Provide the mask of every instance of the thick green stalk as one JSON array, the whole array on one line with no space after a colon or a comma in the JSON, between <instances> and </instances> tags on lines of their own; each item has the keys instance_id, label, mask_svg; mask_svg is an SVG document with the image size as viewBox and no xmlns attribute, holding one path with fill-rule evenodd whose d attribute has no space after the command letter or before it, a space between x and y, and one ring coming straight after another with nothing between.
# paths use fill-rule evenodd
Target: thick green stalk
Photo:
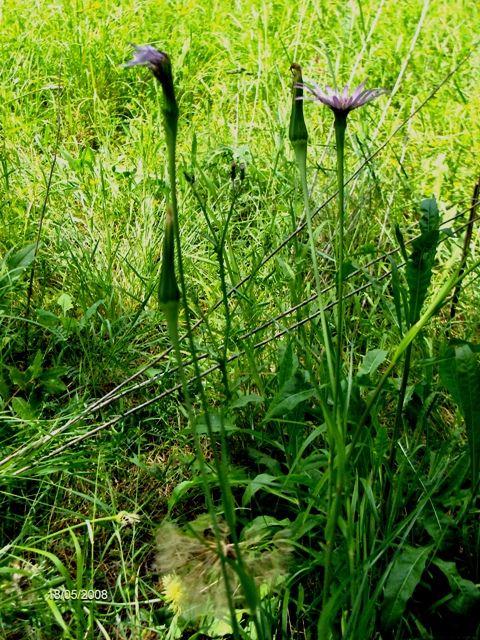
<instances>
[{"instance_id":1,"label":"thick green stalk","mask_svg":"<svg viewBox=\"0 0 480 640\"><path fill-rule=\"evenodd\" d=\"M324 307L318 267L310 206L310 202L307 179L307 159L308 133L305 122L303 108L303 83L301 66L294 62L290 68L293 76L292 95L292 104L289 127L289 138L294 150L301 181L309 238L318 304L319 304L328 370L333 394L334 378L333 355L331 349L330 335L324 311Z\"/></svg>"},{"instance_id":2,"label":"thick green stalk","mask_svg":"<svg viewBox=\"0 0 480 640\"><path fill-rule=\"evenodd\" d=\"M342 325L343 307L340 301L339 319L337 325L337 356L335 364L331 347L330 335L324 311L310 207L306 167L308 136L303 115L303 94L301 68L294 62L291 66L294 78L289 137L294 149L301 180L317 296L320 311L331 390L334 402L334 411L331 415L327 404L322 397L321 389L319 393L326 423L330 448L328 497L329 511L325 533L326 543L325 579L324 583L323 604L326 605L332 577L332 567L333 551L345 476L345 437L343 433L343 419L341 415L339 399L341 377ZM336 119L340 213L340 251L339 260L340 268L338 297L341 298L343 286L341 267L343 260L343 155L346 120L346 115ZM338 464L335 478L335 459Z\"/></svg>"}]
</instances>

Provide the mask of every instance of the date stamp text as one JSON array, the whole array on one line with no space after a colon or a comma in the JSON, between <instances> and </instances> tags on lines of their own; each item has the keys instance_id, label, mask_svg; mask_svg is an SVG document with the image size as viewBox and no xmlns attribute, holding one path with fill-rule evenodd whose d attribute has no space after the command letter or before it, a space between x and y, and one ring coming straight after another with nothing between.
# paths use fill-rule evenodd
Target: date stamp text
<instances>
[{"instance_id":1,"label":"date stamp text","mask_svg":"<svg viewBox=\"0 0 480 640\"><path fill-rule=\"evenodd\" d=\"M52 600L79 600L88 601L93 600L100 601L104 601L108 600L108 590L80 589L73 589L71 590L63 588L50 588L47 597Z\"/></svg>"}]
</instances>

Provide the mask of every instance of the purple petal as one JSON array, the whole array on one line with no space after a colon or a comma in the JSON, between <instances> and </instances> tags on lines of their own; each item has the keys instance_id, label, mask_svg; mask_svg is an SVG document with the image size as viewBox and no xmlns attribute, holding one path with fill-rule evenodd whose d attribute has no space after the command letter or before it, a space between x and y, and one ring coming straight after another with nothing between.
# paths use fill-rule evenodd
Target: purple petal
<instances>
[{"instance_id":1,"label":"purple petal","mask_svg":"<svg viewBox=\"0 0 480 640\"><path fill-rule=\"evenodd\" d=\"M122 67L143 66L147 66L150 68L155 67L162 64L166 57L164 53L149 45L145 45L139 46L132 44L135 50L133 59L122 65Z\"/></svg>"},{"instance_id":2,"label":"purple petal","mask_svg":"<svg viewBox=\"0 0 480 640\"><path fill-rule=\"evenodd\" d=\"M366 83L366 81L365 79L353 92L351 98L353 102L355 102L359 96L361 94Z\"/></svg>"}]
</instances>

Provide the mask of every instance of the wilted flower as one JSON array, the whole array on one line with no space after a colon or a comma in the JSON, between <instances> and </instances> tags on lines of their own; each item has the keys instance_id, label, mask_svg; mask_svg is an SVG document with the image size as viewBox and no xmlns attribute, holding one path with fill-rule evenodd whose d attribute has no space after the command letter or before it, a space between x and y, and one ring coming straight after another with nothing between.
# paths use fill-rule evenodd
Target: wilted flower
<instances>
[{"instance_id":1,"label":"wilted flower","mask_svg":"<svg viewBox=\"0 0 480 640\"><path fill-rule=\"evenodd\" d=\"M134 525L142 519L137 515L133 513L129 513L125 511L120 511L116 516L117 522L123 527L130 525Z\"/></svg>"},{"instance_id":2,"label":"wilted flower","mask_svg":"<svg viewBox=\"0 0 480 640\"><path fill-rule=\"evenodd\" d=\"M201 517L191 524L192 528L197 531L198 538L188 535L172 523L164 523L157 534L157 543L159 551L156 557L156 566L162 577L165 597L174 612L188 619L193 619L214 611L217 618L221 619L228 615L228 598L222 575L222 568L217 542L212 535L211 525L206 517ZM291 549L282 535L267 539L268 531L264 531L261 535L251 536L239 543L242 554L243 564L258 586L268 592L278 587L288 572L288 560ZM236 605L245 604L238 576L229 563L226 567L230 590ZM228 538L228 528L225 523L219 521L222 554L233 562L237 560L234 545Z\"/></svg>"},{"instance_id":3,"label":"wilted flower","mask_svg":"<svg viewBox=\"0 0 480 640\"><path fill-rule=\"evenodd\" d=\"M138 66L146 66L152 71L157 80L161 83L164 96L164 118L167 135L167 142L174 147L175 141L178 117L178 108L175 97L171 64L169 56L165 53L158 50L154 47L149 45L143 45L139 46L132 44L135 50L134 59L120 66L124 68Z\"/></svg>"},{"instance_id":4,"label":"wilted flower","mask_svg":"<svg viewBox=\"0 0 480 640\"><path fill-rule=\"evenodd\" d=\"M165 63L169 63L168 55L158 50L154 47L149 45L143 45L139 46L132 44L135 50L133 59L121 65L124 68L136 66L146 66L153 71L160 69Z\"/></svg>"},{"instance_id":5,"label":"wilted flower","mask_svg":"<svg viewBox=\"0 0 480 640\"><path fill-rule=\"evenodd\" d=\"M353 91L352 95L349 95L349 85L345 86L342 92L327 85L324 92L316 83L308 84L301 83L297 86L303 88L310 93L314 97L297 97L297 100L318 100L333 110L336 115L340 113L345 116L352 110L362 106L383 94L389 93L388 90L378 88L367 90L364 89L366 82L365 80Z\"/></svg>"}]
</instances>

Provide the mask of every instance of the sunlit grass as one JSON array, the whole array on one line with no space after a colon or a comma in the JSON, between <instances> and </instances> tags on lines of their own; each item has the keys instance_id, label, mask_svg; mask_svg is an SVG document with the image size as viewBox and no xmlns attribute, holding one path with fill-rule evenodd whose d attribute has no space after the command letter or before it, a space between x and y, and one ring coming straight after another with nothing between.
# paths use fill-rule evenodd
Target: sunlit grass
<instances>
[{"instance_id":1,"label":"sunlit grass","mask_svg":"<svg viewBox=\"0 0 480 640\"><path fill-rule=\"evenodd\" d=\"M295 230L304 213L301 190L288 137L291 61L301 62L305 81L356 86L363 80L394 93L348 118L345 176L349 176L406 119L473 47L480 11L474 0L430 3L398 1L335 2L156 2L5 2L1 5L0 162L1 257L35 242L60 117L60 141L36 266L28 349L24 344L27 277L19 278L3 298L0 458L38 441L165 351L170 345L156 299L165 211L169 193L166 146L160 118L161 94L147 70L129 74L118 66L130 59L130 43L154 43L171 55L180 110L178 146L179 215L186 280L193 321L204 319L194 338L206 367L217 364L225 328L224 308L211 309L222 296L217 261L202 208L221 229L235 201L225 247L228 286L254 274L229 300L233 325L226 355L248 352L228 366L234 405L225 407L233 435L229 439L232 484L242 528L261 513L291 520L297 542L295 571L288 589L268 601L278 637L316 638L321 596L322 549L318 546L324 524L325 445L320 432L299 455L303 441L322 424L318 405L261 423L288 374L304 383L323 350L320 326L309 323L292 334L295 367L280 363L288 341L253 351L253 345L316 311L315 301L244 340L239 337L312 295L315 289L306 231L300 234L258 270L261 260ZM0 611L0 637L156 637L165 638L172 622L155 568L155 534L166 515L189 522L206 509L180 391L122 419L122 414L179 383L168 355L139 380L162 376L71 425L61 436L19 456L2 469L4 515L0 531L2 594L11 598ZM372 420L371 433L347 482L344 530L350 549L336 548L333 561L339 582L350 579L343 629L345 639L374 630L372 609L382 600L372 575L385 577L393 546L430 544L437 510L464 518L468 466L461 414L441 397L429 360L440 354L448 311L444 309L415 348L411 382L427 378L433 385L422 433L420 426L402 440L397 475L407 488L398 507L400 518L382 540L381 503L387 469L383 463L396 404L392 398ZM346 188L345 255L355 268L397 246L396 223L409 240L416 232L420 200L435 195L445 221L468 208L477 174L480 149L479 51L475 49L469 59ZM399 342L389 280L377 281L391 266L382 261L367 270L374 286L346 302L346 367L351 357L354 375L366 353L373 349L389 350ZM312 212L336 191L335 148L331 114L306 102L305 116L309 133L308 179ZM335 300L335 245L338 233L334 200L314 218L321 285L327 305ZM9 544L50 552L66 569L72 581L88 589L108 589L108 603L88 603L89 614L62 600L47 608L43 595L60 584L61 570L52 557L17 549ZM452 334L478 342L478 288L475 281L463 290ZM61 392L32 381L23 388L11 378L11 366L24 372L41 350L44 371L66 366ZM418 608L409 608L396 637L433 637L435 602L429 602L431 627L423 633ZM298 484L269 494L264 486L248 502L243 493L257 474L291 478ZM114 522L67 529L123 510L141 516L140 522L125 528ZM213 413L226 405L219 371L204 379ZM59 446L117 417L114 426L38 463ZM439 283L452 246L440 244L433 279ZM319 498L310 509L312 534L300 517L314 490ZM452 556L462 576L474 576L468 558ZM231 163L245 164L245 180L231 180ZM367 281L363 273L345 282L346 294ZM418 501L416 492L438 490L430 504ZM463 543L474 545L471 528L465 524ZM205 438L200 441L208 464L213 454ZM470 251L477 256L478 233L474 231ZM344 557L352 558L358 573L346 568ZM428 571L439 581L440 570L430 563ZM245 629L253 634L247 614L242 614ZM33 467L19 477L12 475L28 465ZM219 481L211 479L215 498ZM30 399L35 387L39 405ZM334 326L335 308L327 320Z\"/></svg>"}]
</instances>

